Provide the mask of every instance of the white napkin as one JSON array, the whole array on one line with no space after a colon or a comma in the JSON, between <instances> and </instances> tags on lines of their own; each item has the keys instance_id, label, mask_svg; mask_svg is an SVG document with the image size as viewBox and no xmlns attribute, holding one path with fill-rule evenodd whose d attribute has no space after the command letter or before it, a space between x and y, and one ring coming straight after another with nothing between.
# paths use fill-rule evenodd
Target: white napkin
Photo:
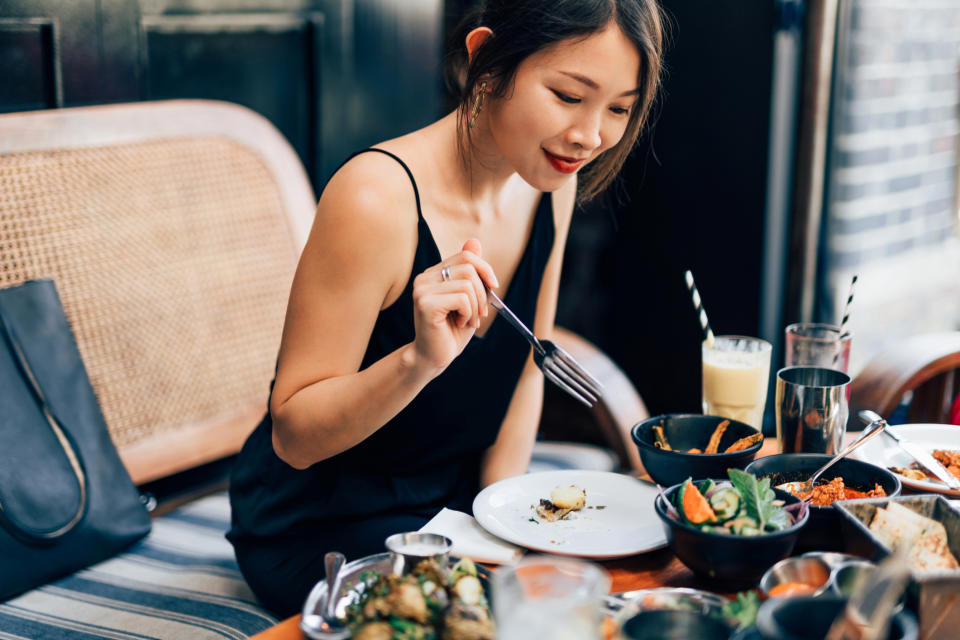
<instances>
[{"instance_id":1,"label":"white napkin","mask_svg":"<svg viewBox=\"0 0 960 640\"><path fill-rule=\"evenodd\" d=\"M524 554L522 549L491 534L481 527L471 515L458 511L444 508L419 530L423 532L445 535L453 541L451 555L470 558L475 561L496 564L509 564L518 560Z\"/></svg>"}]
</instances>

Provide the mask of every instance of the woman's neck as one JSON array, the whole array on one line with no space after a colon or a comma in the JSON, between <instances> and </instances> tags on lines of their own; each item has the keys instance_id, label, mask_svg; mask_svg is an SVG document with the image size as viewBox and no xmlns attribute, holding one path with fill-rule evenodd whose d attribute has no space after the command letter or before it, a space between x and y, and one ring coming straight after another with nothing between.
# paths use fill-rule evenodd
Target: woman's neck
<instances>
[{"instance_id":1,"label":"woman's neck","mask_svg":"<svg viewBox=\"0 0 960 640\"><path fill-rule=\"evenodd\" d=\"M506 196L517 177L516 173L500 153L485 123L484 118L479 119L478 126L470 131L470 137L457 127L457 113L453 112L436 123L439 149L443 149L443 157L438 157L437 169L451 192L451 197L464 204L465 212L478 218L485 218L501 210Z\"/></svg>"}]
</instances>

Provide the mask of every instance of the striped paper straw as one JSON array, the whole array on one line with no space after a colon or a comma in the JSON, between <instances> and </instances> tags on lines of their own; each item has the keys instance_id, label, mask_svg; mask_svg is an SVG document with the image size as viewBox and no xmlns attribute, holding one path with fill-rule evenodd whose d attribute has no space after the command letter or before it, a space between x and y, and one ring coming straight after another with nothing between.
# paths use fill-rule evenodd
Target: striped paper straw
<instances>
[{"instance_id":1,"label":"striped paper straw","mask_svg":"<svg viewBox=\"0 0 960 640\"><path fill-rule=\"evenodd\" d=\"M847 299L844 308L840 326L840 339L843 339L848 333L848 326L849 322L851 305L854 298L854 288L858 278L858 274L853 274Z\"/></svg>"},{"instance_id":2,"label":"striped paper straw","mask_svg":"<svg viewBox=\"0 0 960 640\"><path fill-rule=\"evenodd\" d=\"M849 335L849 331L848 327L852 302L854 298L854 288L858 278L858 274L854 274L852 277L848 295L844 308L839 330L839 334L836 345L836 350L833 359L833 368L836 369L843 347L843 340Z\"/></svg>"},{"instance_id":3,"label":"striped paper straw","mask_svg":"<svg viewBox=\"0 0 960 640\"><path fill-rule=\"evenodd\" d=\"M700 295L695 285L691 270L685 271L685 280L688 288L691 293L693 304L697 313L701 327L705 334L706 343L708 348L712 348L714 343L714 336L709 324L702 302Z\"/></svg>"}]
</instances>

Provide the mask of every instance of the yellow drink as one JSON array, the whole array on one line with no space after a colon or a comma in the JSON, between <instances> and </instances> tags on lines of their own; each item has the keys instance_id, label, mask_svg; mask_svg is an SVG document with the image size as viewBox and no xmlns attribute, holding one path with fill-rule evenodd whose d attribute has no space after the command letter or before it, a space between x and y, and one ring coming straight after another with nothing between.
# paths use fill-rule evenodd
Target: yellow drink
<instances>
[{"instance_id":1,"label":"yellow drink","mask_svg":"<svg viewBox=\"0 0 960 640\"><path fill-rule=\"evenodd\" d=\"M761 429L769 378L771 343L755 338L735 336L717 336L711 349L705 342L702 347L703 377L703 414L726 417L746 423L757 429Z\"/></svg>"}]
</instances>

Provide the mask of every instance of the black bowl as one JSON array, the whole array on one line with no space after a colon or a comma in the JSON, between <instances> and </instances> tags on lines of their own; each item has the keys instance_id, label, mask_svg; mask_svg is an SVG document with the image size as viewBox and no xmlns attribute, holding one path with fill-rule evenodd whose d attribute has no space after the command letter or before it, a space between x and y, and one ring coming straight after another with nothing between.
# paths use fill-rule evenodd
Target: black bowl
<instances>
[{"instance_id":1,"label":"black bowl","mask_svg":"<svg viewBox=\"0 0 960 640\"><path fill-rule=\"evenodd\" d=\"M677 484L688 478L726 477L728 468L743 469L756 455L762 445L762 441L744 450L731 453L705 454L690 454L677 451L695 448L704 449L718 424L727 418L694 414L664 414L647 419L634 425L631 431L632 438L638 449L643 466L653 480L664 486ZM722 451L740 439L757 433L756 429L744 423L730 419L729 424L721 438L719 450ZM654 445L653 427L662 424L666 438L674 451L660 449Z\"/></svg>"},{"instance_id":2,"label":"black bowl","mask_svg":"<svg viewBox=\"0 0 960 640\"><path fill-rule=\"evenodd\" d=\"M758 612L757 627L762 637L767 640L820 640L826 636L834 619L839 615L846 604L846 599L833 596L799 596L787 598L773 598L765 601ZM918 636L918 626L913 614L902 611L893 616L890 626L889 640L916 640Z\"/></svg>"},{"instance_id":3,"label":"black bowl","mask_svg":"<svg viewBox=\"0 0 960 640\"><path fill-rule=\"evenodd\" d=\"M827 454L791 453L768 456L758 459L747 465L746 471L760 477L771 476L771 487L787 482L805 480L833 457ZM836 477L843 477L845 486L862 491L873 490L875 483L879 484L889 496L898 496L901 491L901 482L895 474L881 467L855 459L843 458L830 467L820 478L824 481L829 481ZM810 506L811 518L797 542L799 550L815 550L838 551L844 549L844 542L841 534L842 516L833 506L826 507Z\"/></svg>"},{"instance_id":4,"label":"black bowl","mask_svg":"<svg viewBox=\"0 0 960 640\"><path fill-rule=\"evenodd\" d=\"M767 570L777 562L790 554L802 529L809 519L809 509L799 521L785 530L753 536L740 536L704 531L693 526L673 519L667 513L663 497L657 496L654 502L656 511L664 525L669 546L679 559L696 574L721 590L737 590L755 586ZM783 491L774 489L776 496L788 504L799 502L799 499ZM674 496L681 485L677 484L666 490L664 494L673 505Z\"/></svg>"},{"instance_id":5,"label":"black bowl","mask_svg":"<svg viewBox=\"0 0 960 640\"><path fill-rule=\"evenodd\" d=\"M732 629L723 621L714 617L694 611L678 610L651 610L641 612L625 621L621 628L622 637L632 640L687 640L695 638L701 640L728 640Z\"/></svg>"}]
</instances>

